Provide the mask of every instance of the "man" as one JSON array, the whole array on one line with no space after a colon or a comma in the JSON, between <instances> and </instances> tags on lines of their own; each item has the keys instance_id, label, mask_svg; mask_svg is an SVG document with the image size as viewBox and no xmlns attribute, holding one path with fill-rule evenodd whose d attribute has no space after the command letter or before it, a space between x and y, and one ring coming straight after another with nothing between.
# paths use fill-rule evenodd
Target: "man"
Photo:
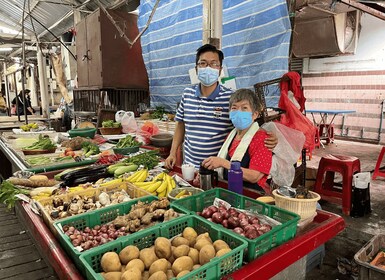
<instances>
[{"instance_id":1,"label":"man","mask_svg":"<svg viewBox=\"0 0 385 280\"><path fill-rule=\"evenodd\" d=\"M23 91L21 90L17 96L12 100L12 105L17 105L17 111L19 115L24 115L24 108L23 95L22 97ZM35 111L34 110L31 106L30 97L29 98L30 91L31 90L27 89L25 91L25 103L28 116L34 114ZM17 103L16 98L18 98L18 105Z\"/></svg>"},{"instance_id":2,"label":"man","mask_svg":"<svg viewBox=\"0 0 385 280\"><path fill-rule=\"evenodd\" d=\"M217 155L226 137L233 127L229 117L229 103L230 97L233 92L229 89L219 84L218 80L222 68L222 64L224 57L223 52L219 50L214 46L207 44L197 50L195 66L200 83L186 88L183 93L181 102L178 108L177 113L175 118L176 124L173 141L169 156L165 161L165 168L172 168L176 161L178 149L184 141L184 162L193 165L198 168L204 159L208 157ZM270 149L274 148L277 143L277 138L270 133L270 137L266 139L265 144Z\"/></svg>"}]
</instances>

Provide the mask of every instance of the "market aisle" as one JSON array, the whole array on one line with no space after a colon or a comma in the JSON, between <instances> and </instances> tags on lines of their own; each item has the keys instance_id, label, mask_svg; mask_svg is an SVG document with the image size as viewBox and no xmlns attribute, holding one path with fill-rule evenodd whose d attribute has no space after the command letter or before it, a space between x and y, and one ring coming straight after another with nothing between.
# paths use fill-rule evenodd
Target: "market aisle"
<instances>
[{"instance_id":1,"label":"market aisle","mask_svg":"<svg viewBox=\"0 0 385 280\"><path fill-rule=\"evenodd\" d=\"M14 211L8 211L4 205L0 203L0 279L24 280L47 279L53 280L58 279L55 275L53 271L46 263L39 253L25 229L23 225L19 221Z\"/></svg>"}]
</instances>

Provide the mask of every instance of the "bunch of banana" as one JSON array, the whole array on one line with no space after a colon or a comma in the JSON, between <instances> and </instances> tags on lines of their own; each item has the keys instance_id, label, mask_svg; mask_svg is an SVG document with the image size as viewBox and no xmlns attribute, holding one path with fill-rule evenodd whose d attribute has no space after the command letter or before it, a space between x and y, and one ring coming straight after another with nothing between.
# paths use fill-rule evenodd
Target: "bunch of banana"
<instances>
[{"instance_id":1,"label":"bunch of banana","mask_svg":"<svg viewBox=\"0 0 385 280\"><path fill-rule=\"evenodd\" d=\"M147 169L143 169L134 173L130 176L124 179L124 180L132 183L143 182L145 181L148 175L148 171Z\"/></svg>"},{"instance_id":2,"label":"bunch of banana","mask_svg":"<svg viewBox=\"0 0 385 280\"><path fill-rule=\"evenodd\" d=\"M151 181L147 182L138 182L134 183L134 185L145 190L150 193L159 197L167 197L167 196L171 191L173 189L177 186L173 178L169 175L163 172L158 175Z\"/></svg>"}]
</instances>

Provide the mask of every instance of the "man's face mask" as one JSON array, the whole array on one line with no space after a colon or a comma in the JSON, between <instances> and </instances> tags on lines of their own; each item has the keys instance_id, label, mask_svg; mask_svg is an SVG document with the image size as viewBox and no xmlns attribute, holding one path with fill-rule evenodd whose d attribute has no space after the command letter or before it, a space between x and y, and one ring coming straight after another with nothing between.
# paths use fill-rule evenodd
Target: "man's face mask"
<instances>
[{"instance_id":1,"label":"man's face mask","mask_svg":"<svg viewBox=\"0 0 385 280\"><path fill-rule=\"evenodd\" d=\"M210 86L217 82L219 77L219 69L215 69L208 66L204 68L198 68L198 78L203 85L206 86Z\"/></svg>"},{"instance_id":2,"label":"man's face mask","mask_svg":"<svg viewBox=\"0 0 385 280\"><path fill-rule=\"evenodd\" d=\"M252 113L253 112L246 111L242 111L236 110L234 111L230 111L230 119L236 129L243 130L251 126L253 122Z\"/></svg>"}]
</instances>

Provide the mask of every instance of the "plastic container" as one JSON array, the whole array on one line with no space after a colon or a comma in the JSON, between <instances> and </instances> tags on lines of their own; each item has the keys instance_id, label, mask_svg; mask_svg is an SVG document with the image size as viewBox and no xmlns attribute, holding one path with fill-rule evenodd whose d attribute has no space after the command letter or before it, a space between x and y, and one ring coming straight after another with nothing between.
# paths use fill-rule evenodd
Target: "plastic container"
<instances>
[{"instance_id":1,"label":"plastic container","mask_svg":"<svg viewBox=\"0 0 385 280\"><path fill-rule=\"evenodd\" d=\"M376 280L385 279L385 270L378 267L370 264L371 261L376 257L380 250L385 248L385 234L379 234L374 237L362 248L355 254L354 258L356 263L360 266L359 279L364 280L370 279L371 280Z\"/></svg>"},{"instance_id":2,"label":"plastic container","mask_svg":"<svg viewBox=\"0 0 385 280\"><path fill-rule=\"evenodd\" d=\"M232 250L228 253L220 257L215 257L208 263L178 279L219 279L223 276L232 272L238 269L242 266L243 258L243 252L247 245L245 241L232 232L225 231L200 217L187 215L170 221L166 223L143 230L134 235L130 235L96 248L96 250L84 252L80 259L86 271L85 275L87 279L97 279L104 280L100 273L101 270L100 261L103 254L110 251L114 251L118 253L125 247L129 245L134 245L141 249L149 247L153 245L157 237L161 236L170 239L181 234L186 227L192 227L199 233L208 232L213 241L221 239L228 243Z\"/></svg>"},{"instance_id":3,"label":"plastic container","mask_svg":"<svg viewBox=\"0 0 385 280\"><path fill-rule=\"evenodd\" d=\"M230 170L228 172L228 190L242 195L243 193L243 172L241 168L241 163L238 161L232 161Z\"/></svg>"},{"instance_id":4,"label":"plastic container","mask_svg":"<svg viewBox=\"0 0 385 280\"><path fill-rule=\"evenodd\" d=\"M286 197L281 195L277 193L277 190L274 190L272 193L275 199L275 205L280 208L282 208L295 213L301 216L301 221L305 220L313 216L316 212L317 202L321 199L320 195L314 192L309 191L313 198L309 199L302 199Z\"/></svg>"},{"instance_id":5,"label":"plastic container","mask_svg":"<svg viewBox=\"0 0 385 280\"><path fill-rule=\"evenodd\" d=\"M245 237L239 236L248 242L248 248L246 257L248 261L250 261L262 255L273 248L291 239L295 236L297 228L297 223L300 218L298 215L280 208L263 203L245 196L240 195L221 188L215 188L196 195L173 201L171 207L177 210L177 211L189 214L194 214L213 204L215 198L219 198L226 201L236 208L241 209L246 209L252 212L257 212L272 218L282 224L277 226L276 226L270 231L262 235L255 239L249 239ZM220 225L209 222L214 226L218 226L234 234L232 230L226 229Z\"/></svg>"},{"instance_id":6,"label":"plastic container","mask_svg":"<svg viewBox=\"0 0 385 280\"><path fill-rule=\"evenodd\" d=\"M84 137L94 138L95 134L97 129L95 128L79 128L77 129L72 129L68 131L69 136L72 138L77 136Z\"/></svg>"},{"instance_id":7,"label":"plastic container","mask_svg":"<svg viewBox=\"0 0 385 280\"><path fill-rule=\"evenodd\" d=\"M108 193L115 192L123 190L130 196L130 198L134 199L146 196L150 196L151 194L144 190L136 187L132 184L128 182L119 183L107 186L103 186L96 188L90 188L79 191L74 192L61 195L53 196L42 199L37 202L43 219L46 224L54 234L56 237L58 234L56 229L53 225L54 221L59 221L67 218L53 219L50 214L46 211L45 206L53 205L53 199L61 199L65 202L68 202L75 196L94 198L97 201L99 194L103 191ZM115 205L110 205L103 208L111 207ZM74 215L70 217L77 216Z\"/></svg>"},{"instance_id":8,"label":"plastic container","mask_svg":"<svg viewBox=\"0 0 385 280\"><path fill-rule=\"evenodd\" d=\"M69 237L63 232L62 227L65 225L74 226L77 230L82 230L86 227L93 227L96 225L101 225L106 224L114 220L117 216L126 214L130 211L131 207L139 201L147 203L158 199L154 196L147 196L142 198L136 199L126 202L108 207L103 208L87 213L81 214L58 221L54 223L54 227L58 234L58 238L61 245L65 251L72 259L78 268L84 273L84 268L80 262L79 258L81 254L85 253L77 250L72 244ZM99 247L94 247L84 252L86 252L95 250ZM130 235L137 234L134 233Z\"/></svg>"}]
</instances>

